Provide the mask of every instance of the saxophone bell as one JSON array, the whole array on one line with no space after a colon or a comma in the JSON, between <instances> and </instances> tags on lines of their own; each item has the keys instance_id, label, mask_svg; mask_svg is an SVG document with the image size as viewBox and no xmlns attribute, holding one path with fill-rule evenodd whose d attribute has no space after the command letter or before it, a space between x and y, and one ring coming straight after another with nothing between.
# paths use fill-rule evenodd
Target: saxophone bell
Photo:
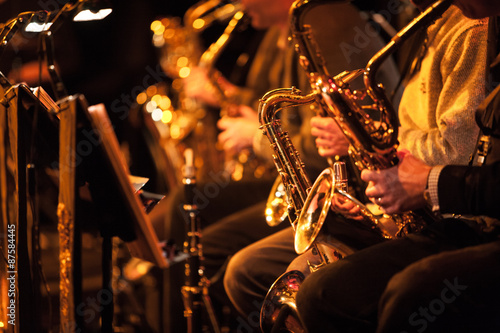
<instances>
[{"instance_id":1,"label":"saxophone bell","mask_svg":"<svg viewBox=\"0 0 500 333\"><path fill-rule=\"evenodd\" d=\"M274 327L287 327L285 332L302 333L305 331L301 324L298 314L295 302L295 297L300 287L305 278L304 274L296 270L283 273L273 284L267 294L260 313L260 325L262 332L272 332ZM283 332L285 330L279 330Z\"/></svg>"},{"instance_id":2,"label":"saxophone bell","mask_svg":"<svg viewBox=\"0 0 500 333\"><path fill-rule=\"evenodd\" d=\"M265 212L265 219L267 224L272 227L276 226L286 220L289 215L289 204L284 183L282 181L279 175L274 182L266 203Z\"/></svg>"},{"instance_id":3,"label":"saxophone bell","mask_svg":"<svg viewBox=\"0 0 500 333\"><path fill-rule=\"evenodd\" d=\"M356 225L356 227L371 230L374 236L378 236L381 240L394 238L400 231L402 226L398 223L404 224L402 220L396 222L393 216L384 214L377 206L370 203L364 204L356 198L347 192L347 184L343 181L339 182L338 178L337 163L343 162L337 162L332 168L325 169L318 177L314 183L306 200L298 218L294 244L296 252L300 254L304 253L308 250L315 244L322 244L335 248L342 256L346 256L354 252L353 248L342 241L337 240L334 235L327 232L324 226L328 221L328 216L333 213L338 217L352 219L351 223ZM346 212L346 204L350 210L354 210L353 214Z\"/></svg>"}]
</instances>

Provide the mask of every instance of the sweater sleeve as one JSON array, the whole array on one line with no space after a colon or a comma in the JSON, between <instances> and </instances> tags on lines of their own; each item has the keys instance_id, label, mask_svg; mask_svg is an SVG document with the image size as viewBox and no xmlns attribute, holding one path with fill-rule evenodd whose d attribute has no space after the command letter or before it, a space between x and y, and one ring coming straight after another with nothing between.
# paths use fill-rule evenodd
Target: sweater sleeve
<instances>
[{"instance_id":1,"label":"sweater sleeve","mask_svg":"<svg viewBox=\"0 0 500 333\"><path fill-rule=\"evenodd\" d=\"M430 165L445 164L466 164L470 155L473 151L478 132L478 128L474 120L474 113L480 102L484 99L486 76L486 38L487 30L485 25L477 23L467 27L455 35L451 42L447 39L442 41L449 43L428 52L434 52L434 58L431 70L432 77L422 78L411 87L416 91L414 97L427 96L428 103L424 108L428 112L419 116L414 115L422 110L412 110L411 104L407 106L406 114L401 115L402 125L400 135L401 148L407 149ZM413 100L417 105L420 101Z\"/></svg>"}]
</instances>

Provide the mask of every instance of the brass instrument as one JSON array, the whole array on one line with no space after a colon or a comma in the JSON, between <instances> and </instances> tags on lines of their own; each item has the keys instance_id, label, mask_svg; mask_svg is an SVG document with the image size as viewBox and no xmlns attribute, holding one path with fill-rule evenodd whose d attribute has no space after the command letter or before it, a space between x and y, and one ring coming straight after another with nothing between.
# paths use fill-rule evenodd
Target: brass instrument
<instances>
[{"instance_id":1,"label":"brass instrument","mask_svg":"<svg viewBox=\"0 0 500 333\"><path fill-rule=\"evenodd\" d=\"M220 117L230 116L235 116L228 112L228 106L239 103L239 92L233 92L230 94L221 86L220 81L222 75L215 67L215 63L231 39L234 32L247 22L246 17L243 11L237 11L228 24L223 33L201 56L198 65L201 68L205 69L216 94L220 107ZM233 156L225 154L223 170L230 175L233 180L237 181L242 179L245 171L246 163L250 161L255 161L255 158L250 158L251 152L247 150L243 150ZM264 167L257 163L249 168L254 170L253 176L260 178L264 173Z\"/></svg>"},{"instance_id":2,"label":"brass instrument","mask_svg":"<svg viewBox=\"0 0 500 333\"><path fill-rule=\"evenodd\" d=\"M183 18L169 17L154 21L150 26L153 33L153 43L160 51L160 66L173 82L158 83L148 87L138 95L136 100L142 114L138 121L144 122L160 145L164 157L166 167L159 167L169 170L161 175L168 174L168 188L178 187L182 178L183 151L187 148L191 148L195 151L198 180L204 181L212 174L221 174L224 170L224 157L220 150L216 149L217 135L216 121L217 115L210 112L206 107L184 93L182 79L188 76L193 67L200 65L214 72L211 68L224 46L218 41L218 49L216 53L213 47L203 52L199 34L214 23L230 21L222 37L229 41L230 30L236 30L235 23L241 20L241 5L237 2L232 2L217 0L202 0L187 10Z\"/></svg>"},{"instance_id":3,"label":"brass instrument","mask_svg":"<svg viewBox=\"0 0 500 333\"><path fill-rule=\"evenodd\" d=\"M184 16L184 25L200 32L210 26L216 21L222 22L226 21L235 15L236 12L240 10L241 5L236 1L206 0L202 0L187 10Z\"/></svg>"},{"instance_id":4,"label":"brass instrument","mask_svg":"<svg viewBox=\"0 0 500 333\"><path fill-rule=\"evenodd\" d=\"M228 95L224 88L220 86L219 79L222 75L215 67L215 63L230 40L234 31L236 31L241 25L245 23L245 16L243 11L237 11L229 22L222 35L213 43L209 47L201 56L199 61L198 66L207 70L209 79L210 79L212 84L217 90L218 96L218 100L223 104L235 97ZM221 109L225 106L221 104Z\"/></svg>"},{"instance_id":5,"label":"brass instrument","mask_svg":"<svg viewBox=\"0 0 500 333\"><path fill-rule=\"evenodd\" d=\"M220 0L202 0L191 7L187 10L182 20L177 17L168 17L155 21L150 25L154 33L153 40L154 45L161 49L161 65L164 71L171 77L175 79L188 74L190 68L198 63L203 53L200 38L201 33L216 22L224 22L232 18L235 14L239 12L241 5L236 2L225 3Z\"/></svg>"},{"instance_id":6,"label":"brass instrument","mask_svg":"<svg viewBox=\"0 0 500 333\"><path fill-rule=\"evenodd\" d=\"M359 168L380 169L388 168L397 164L398 128L397 113L386 96L383 85L375 83L375 75L383 62L405 41L419 29L425 28L441 15L451 4L452 0L440 0L435 3L394 36L391 41L370 60L365 69L349 72L344 72L334 77L329 76L324 61L314 40L310 27L303 23L302 18L311 8L325 2L320 0L298 0L292 5L290 17L291 28L295 47L300 57L300 61L310 80L312 92L307 95L303 95L295 89L280 89L267 93L261 101L260 118L262 126L275 152L274 161L283 180L290 206L294 208L299 217L292 224L295 230L295 247L298 254L303 253L312 247L316 251L322 248L324 254L334 254L327 260L331 261L351 254L355 249L341 240L321 232L333 198L337 194L359 206L361 214L361 221L348 220L352 225L374 233L381 240L397 237L422 226L425 222L423 217L412 212L400 215L388 215L374 213L355 198L349 195L343 186L336 186L335 171L329 168L325 170L311 188L304 173L303 164L287 135L281 131L279 120L274 119L277 109L274 101L291 106L309 103L316 103L329 115L334 117L350 144L349 153ZM286 326L287 331L300 332L304 329L298 324L294 298L300 278L294 271L284 274L274 283L267 295L261 310L261 327L264 333L278 325ZM362 76L366 91L351 89L350 85L357 78ZM376 121L370 116L370 112L380 114ZM292 319L284 318L283 312L290 312ZM361 105L367 98L371 98L370 105ZM319 208L314 206L319 203L323 203ZM338 215L340 219L346 219Z\"/></svg>"},{"instance_id":7,"label":"brass instrument","mask_svg":"<svg viewBox=\"0 0 500 333\"><path fill-rule=\"evenodd\" d=\"M269 226L273 227L278 225L287 219L288 215L289 206L288 199L284 183L282 181L279 175L274 182L267 200L264 214L266 222Z\"/></svg>"},{"instance_id":8,"label":"brass instrument","mask_svg":"<svg viewBox=\"0 0 500 333\"><path fill-rule=\"evenodd\" d=\"M451 1L445 0L439 0L432 5L396 34L386 46L371 58L365 69L352 72L344 72L331 79L326 72L321 71L321 66L315 66L317 71L310 75L312 88L321 96L319 100L321 107L334 117L350 144L349 152L359 169L383 169L395 166L398 162L397 154L398 138L398 119L396 111L387 97L383 85L375 83L375 75L383 62L387 60L396 49L417 31L428 26L451 5ZM389 215L381 213L377 214L341 190L336 189L331 185L327 191L335 192L353 202L358 206L363 217L362 222L388 239L398 237L419 229L426 223L426 213L422 211L417 214L413 212ZM315 209L309 209L308 205L312 202L316 202L318 196L323 196L324 192L311 190L298 219L297 231L295 235L295 250L300 254L308 250L314 242L321 242L326 241L319 235L325 219L313 220L311 215ZM351 89L350 82L362 74L366 91L362 92ZM291 22L297 30L301 28L300 18L304 9L295 9L299 12L291 17L297 18ZM372 105L360 105L360 100L368 97L372 100ZM321 211L329 211L331 201L325 201ZM376 122L369 114L368 110L375 112L380 116ZM318 182L325 181L319 177ZM322 186L313 186L314 189ZM300 8L298 2L296 8Z\"/></svg>"},{"instance_id":9,"label":"brass instrument","mask_svg":"<svg viewBox=\"0 0 500 333\"><path fill-rule=\"evenodd\" d=\"M241 9L241 4L237 2L207 0L199 2L187 11L182 21L178 18L166 18L153 22L151 28L155 33L153 39L154 45L162 49L161 67L174 81L167 87L157 86L158 93L150 97L148 89L146 103L155 95L160 95L162 100L169 96L171 100L166 110L162 107L165 117L156 116L154 122L160 134L166 138L162 144L168 148L168 154L172 160L171 164L176 165L175 169L180 170L182 160L180 156L185 145L196 150L196 163L199 179L203 181L208 174L223 174L237 181L246 176L260 178L269 170L266 165L248 151L242 151L236 156L227 156L217 143L217 130L216 123L219 116L229 115L226 106L239 103L240 92L238 89L228 92L220 82L222 75L215 67L217 61L237 32L241 32L248 21ZM182 79L188 77L195 66L206 70L209 81L221 110L219 115L208 107L195 99L187 96L183 89L184 83ZM229 21L221 36L202 53L199 34L211 24L218 21L222 22ZM180 147L181 153L175 153Z\"/></svg>"},{"instance_id":10,"label":"brass instrument","mask_svg":"<svg viewBox=\"0 0 500 333\"><path fill-rule=\"evenodd\" d=\"M269 92L262 97L259 107L259 116L261 128L270 141L274 151L273 158L284 188L289 206L287 215L296 232L296 222L291 219L300 212L311 188L311 183L305 171L304 165L288 134L282 130L280 120L276 118L277 113L285 107L311 104L316 102L317 96L315 92L303 96L300 91L294 88L281 88ZM261 329L265 332L270 331L277 317L282 317L283 306L289 310L291 317L282 318L295 328L292 332L297 332L299 320L294 305L295 288L288 289L290 286L300 284L303 278L300 272L294 271L283 274L273 285L267 295L261 310ZM320 257L320 265L310 268L316 270L322 266L338 259L337 251L322 244L314 244L315 250ZM344 251L350 251L346 247ZM283 291L282 287L287 288ZM277 305L275 300L279 301ZM281 106L284 102L285 106Z\"/></svg>"}]
</instances>

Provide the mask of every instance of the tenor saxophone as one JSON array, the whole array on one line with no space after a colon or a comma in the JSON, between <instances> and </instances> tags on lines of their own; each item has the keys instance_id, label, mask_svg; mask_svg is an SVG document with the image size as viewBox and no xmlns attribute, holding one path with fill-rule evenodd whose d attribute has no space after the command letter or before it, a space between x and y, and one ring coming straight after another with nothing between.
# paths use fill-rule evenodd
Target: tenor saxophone
<instances>
[{"instance_id":1,"label":"tenor saxophone","mask_svg":"<svg viewBox=\"0 0 500 333\"><path fill-rule=\"evenodd\" d=\"M398 129L397 113L385 93L384 86L375 82L375 75L383 62L419 29L425 28L444 13L451 4L452 0L438 0L393 37L387 45L373 56L364 69L342 73L334 77L329 75L322 56L316 44L310 27L303 23L303 17L312 7L326 3L320 0L298 0L291 6L290 23L295 48L300 57L300 62L309 77L312 92L305 96L295 89L280 89L269 92L263 98L259 108L261 125L274 151L273 158L283 182L290 205L298 216L292 223L295 231L295 249L300 254L311 248L319 249L325 254L334 253L334 257L343 257L355 252L354 248L330 235L325 235L322 229L325 217L330 209L331 200L323 200L325 205L319 208L320 214L313 206L324 193L328 199L335 193L355 203L360 208L361 222L353 221L353 224L372 231L380 236L380 240L395 238L421 227L426 223L427 216L413 212L397 215L377 215L356 199L335 185L334 172L330 169L325 170L311 187L304 172L304 165L286 134L281 129L279 121L275 117L280 108L276 108L276 101L286 107L315 102L322 110L335 119L350 144L349 154L360 169L384 169L397 165ZM274 283L267 295L261 310L261 328L265 333L276 327L285 326L288 332L303 332L295 305L295 294L300 287L303 276L295 270L284 274ZM350 85L357 77L362 77L366 91L354 91ZM368 110L379 113L377 121L370 117ZM361 105L360 99L369 99L370 105ZM330 184L326 191L319 190ZM327 259L336 260L327 255Z\"/></svg>"}]
</instances>

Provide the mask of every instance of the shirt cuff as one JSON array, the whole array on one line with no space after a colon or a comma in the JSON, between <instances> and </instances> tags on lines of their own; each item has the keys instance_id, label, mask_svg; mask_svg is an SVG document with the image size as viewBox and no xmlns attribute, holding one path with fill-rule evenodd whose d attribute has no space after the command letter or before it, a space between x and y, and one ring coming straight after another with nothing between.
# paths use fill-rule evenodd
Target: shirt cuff
<instances>
[{"instance_id":1,"label":"shirt cuff","mask_svg":"<svg viewBox=\"0 0 500 333\"><path fill-rule=\"evenodd\" d=\"M433 212L439 212L440 206L439 207L438 185L439 176L442 170L442 169L446 166L442 165L440 166L436 166L432 168L428 176L427 183L427 190L429 194L429 199L432 209Z\"/></svg>"}]
</instances>

